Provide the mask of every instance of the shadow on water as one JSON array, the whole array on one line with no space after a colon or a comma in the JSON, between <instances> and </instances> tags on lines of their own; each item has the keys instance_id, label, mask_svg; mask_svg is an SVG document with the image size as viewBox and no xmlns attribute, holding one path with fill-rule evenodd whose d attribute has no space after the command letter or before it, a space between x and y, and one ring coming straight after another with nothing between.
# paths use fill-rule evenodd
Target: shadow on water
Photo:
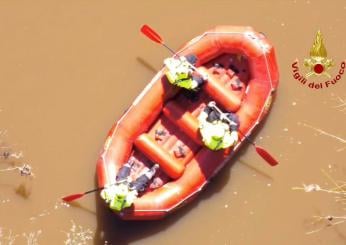
<instances>
[{"instance_id":1,"label":"shadow on water","mask_svg":"<svg viewBox=\"0 0 346 245\"><path fill-rule=\"evenodd\" d=\"M96 200L97 226L95 234L94 243L96 245L105 244L105 240L110 244L123 244L125 245L130 243L158 233L169 228L172 224L173 225L195 208L204 200L212 197L212 195L222 190L229 181L230 179L231 168L234 163L238 161L239 157L245 152L247 147L243 147L239 152L211 181L205 190L200 193L193 201L175 212L162 220L152 221L122 221L106 207L101 199L97 195Z\"/></svg>"},{"instance_id":2,"label":"shadow on water","mask_svg":"<svg viewBox=\"0 0 346 245\"><path fill-rule=\"evenodd\" d=\"M160 70L156 68L146 60L145 59L141 57L137 57L136 59L139 63L152 72L154 73L152 74L155 74Z\"/></svg>"}]
</instances>

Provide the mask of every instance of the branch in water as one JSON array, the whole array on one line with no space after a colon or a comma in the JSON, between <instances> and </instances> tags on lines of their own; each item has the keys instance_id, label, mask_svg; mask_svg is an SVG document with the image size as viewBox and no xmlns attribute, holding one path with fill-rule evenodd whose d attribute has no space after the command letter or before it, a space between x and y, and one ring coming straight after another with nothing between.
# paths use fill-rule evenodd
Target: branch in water
<instances>
[{"instance_id":1,"label":"branch in water","mask_svg":"<svg viewBox=\"0 0 346 245\"><path fill-rule=\"evenodd\" d=\"M346 140L342 138L327 132L323 130L310 125L305 123L302 123L303 126L310 128L320 133L320 134L328 136L337 140L344 144L346 144Z\"/></svg>"},{"instance_id":2,"label":"branch in water","mask_svg":"<svg viewBox=\"0 0 346 245\"><path fill-rule=\"evenodd\" d=\"M346 101L340 97L338 95L337 100L341 103L338 105L333 107L336 108L341 108L338 110L342 112L346 110Z\"/></svg>"},{"instance_id":3,"label":"branch in water","mask_svg":"<svg viewBox=\"0 0 346 245\"><path fill-rule=\"evenodd\" d=\"M321 187L317 184L313 184L305 185L304 183L302 187L293 187L292 190L303 190L306 192L314 192L316 191L328 193L336 195L335 200L336 198L336 202L341 203L341 206L342 205L346 204L346 182L344 181L337 181L332 178L326 171L322 169L323 173L334 186L333 188L327 189ZM346 215L340 216L331 215L328 215L324 216L312 216L315 220L310 224L313 225L321 225L323 226L319 228L308 232L305 233L307 234L312 234L320 231L324 229L325 228L343 223L346 221Z\"/></svg>"},{"instance_id":4,"label":"branch in water","mask_svg":"<svg viewBox=\"0 0 346 245\"><path fill-rule=\"evenodd\" d=\"M315 220L316 221L312 222L312 225L317 225L315 224L323 222L323 226L322 227L305 233L305 234L309 235L320 231L324 229L325 228L340 224L345 222L346 220L346 216L334 216L329 215L325 216L314 216Z\"/></svg>"}]
</instances>

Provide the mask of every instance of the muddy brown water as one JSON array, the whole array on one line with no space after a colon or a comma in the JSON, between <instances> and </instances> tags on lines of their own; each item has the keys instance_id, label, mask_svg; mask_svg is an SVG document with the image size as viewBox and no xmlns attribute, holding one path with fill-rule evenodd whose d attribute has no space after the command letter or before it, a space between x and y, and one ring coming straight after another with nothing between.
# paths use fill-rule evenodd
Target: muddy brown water
<instances>
[{"instance_id":1,"label":"muddy brown water","mask_svg":"<svg viewBox=\"0 0 346 245\"><path fill-rule=\"evenodd\" d=\"M1 159L1 169L28 162L33 168L35 179L22 178L17 172L0 172L0 243L7 244L14 239L14 244L30 244L22 233L33 235L39 244L62 244L80 233L92 233L92 239L85 238L88 244L274 244L346 244L345 223L324 228L324 224L312 225L312 216L336 215L343 216L345 206L335 202L334 195L318 192L293 191L292 187L315 183L326 188L334 187L327 174L336 180L345 180L346 172L345 164L346 144L345 124L346 76L329 88L311 89L295 80L292 75L291 65L298 57L302 75L306 70L301 63L307 57L318 28L322 31L329 57L334 59L335 66L328 71L332 75L336 75L341 62L346 59L346 36L344 32L346 8L346 1L211 1L83 1L12 1L0 2L0 77L1 81L0 112L1 145L10 147L12 153L23 153L17 160L14 154L8 159ZM268 118L253 138L277 157L281 164L273 169L259 158L251 147L243 147L236 158L232 160L195 201L164 220L152 222L121 222L106 209L95 195L86 196L75 205L66 208L57 201L62 196L96 187L95 164L107 132L161 66L163 58L169 56L167 51L143 37L138 31L143 22L152 25L165 39L171 47L176 48L195 36L218 24L249 25L265 33L275 46L281 77L277 97ZM311 80L322 81L328 79L322 76ZM322 230L309 235L305 233L320 229L322 225Z\"/></svg>"}]
</instances>

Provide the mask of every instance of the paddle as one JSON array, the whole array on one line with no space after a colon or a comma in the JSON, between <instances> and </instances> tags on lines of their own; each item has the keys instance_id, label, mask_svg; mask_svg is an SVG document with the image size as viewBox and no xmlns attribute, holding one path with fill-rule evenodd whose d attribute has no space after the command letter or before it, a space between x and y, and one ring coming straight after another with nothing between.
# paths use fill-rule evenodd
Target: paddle
<instances>
[{"instance_id":1,"label":"paddle","mask_svg":"<svg viewBox=\"0 0 346 245\"><path fill-rule=\"evenodd\" d=\"M91 193L102 190L107 187L100 187L98 188L84 192L85 193L79 193L70 195L63 197L62 198L63 201L67 202L71 202L83 197L84 196L90 193Z\"/></svg>"},{"instance_id":2,"label":"paddle","mask_svg":"<svg viewBox=\"0 0 346 245\"><path fill-rule=\"evenodd\" d=\"M278 161L267 151L263 148L258 146L245 135L239 131L237 132L246 139L251 145L255 147L256 152L269 164L272 166L274 166L278 164ZM218 113L221 115L225 115L224 114L216 105L214 101L210 102L209 102L208 106L213 108ZM223 119L227 120L230 124L234 124L235 123L228 118L229 117L224 116Z\"/></svg>"},{"instance_id":3,"label":"paddle","mask_svg":"<svg viewBox=\"0 0 346 245\"><path fill-rule=\"evenodd\" d=\"M149 26L145 24L145 25L142 26L141 29L140 29L143 34L147 36L147 37L155 42L160 44L167 48L173 55L176 55L176 52L167 46L164 42L160 35L156 32Z\"/></svg>"},{"instance_id":4,"label":"paddle","mask_svg":"<svg viewBox=\"0 0 346 245\"><path fill-rule=\"evenodd\" d=\"M166 48L175 56L180 57L174 50L167 46L160 35L149 26L145 24L145 25L142 26L140 30L143 34L153 41L162 45ZM202 76L204 80L207 80L208 76L208 75L203 73L197 69L194 65L188 62L186 63L194 70Z\"/></svg>"}]
</instances>

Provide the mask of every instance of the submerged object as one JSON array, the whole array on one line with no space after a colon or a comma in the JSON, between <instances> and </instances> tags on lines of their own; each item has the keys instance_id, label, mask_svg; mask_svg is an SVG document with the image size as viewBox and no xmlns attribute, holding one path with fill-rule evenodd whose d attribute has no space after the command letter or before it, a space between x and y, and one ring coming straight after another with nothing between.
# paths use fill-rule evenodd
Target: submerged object
<instances>
[{"instance_id":1,"label":"submerged object","mask_svg":"<svg viewBox=\"0 0 346 245\"><path fill-rule=\"evenodd\" d=\"M134 162L130 179L134 179L149 168L155 163L160 164L160 169L150 185L134 202L132 206L116 213L124 220L143 220L160 219L192 200L206 185L210 180L234 155L242 144L246 142L244 136L248 137L268 112L276 89L278 85L279 75L273 47L268 41L263 34L255 32L251 27L225 26L218 26L189 41L176 54L187 56L191 54L196 55L197 61L196 65L199 72L208 74L208 79L198 92L187 91L170 85L165 75L166 67L162 68L135 100L129 108L111 129L97 163L98 183L99 187L114 184L117 173L121 166L130 160ZM237 113L240 122L239 133L240 140L234 148L218 151L211 151L203 145L199 131L197 117L210 101L215 101L222 110Z\"/></svg>"}]
</instances>

